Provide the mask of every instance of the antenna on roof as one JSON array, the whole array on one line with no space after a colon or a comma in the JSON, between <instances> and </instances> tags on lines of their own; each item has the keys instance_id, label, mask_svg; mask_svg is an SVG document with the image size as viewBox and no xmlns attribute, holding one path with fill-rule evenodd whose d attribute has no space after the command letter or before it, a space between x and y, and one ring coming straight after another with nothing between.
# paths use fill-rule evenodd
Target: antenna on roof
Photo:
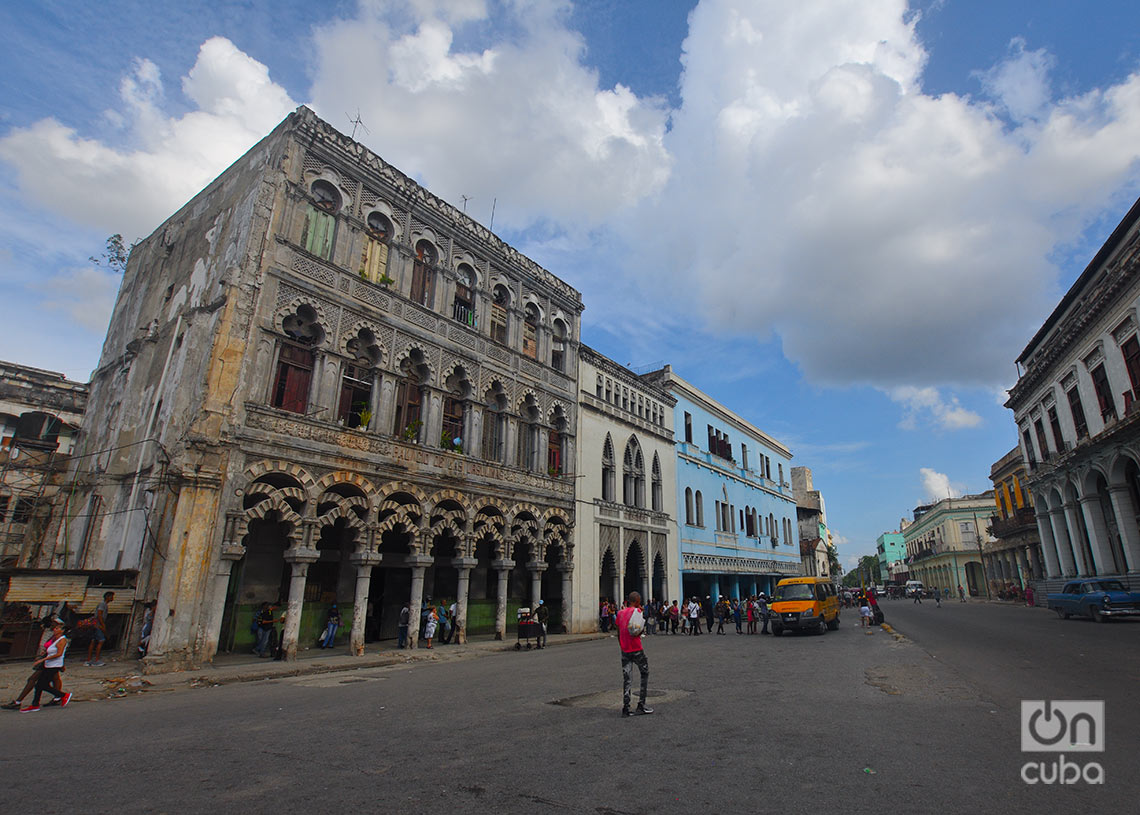
<instances>
[{"instance_id":1,"label":"antenna on roof","mask_svg":"<svg viewBox=\"0 0 1140 815\"><path fill-rule=\"evenodd\" d=\"M497 203L497 196L493 200L492 212L490 219L489 231L493 232L493 226L495 211Z\"/></svg>"},{"instance_id":2,"label":"antenna on roof","mask_svg":"<svg viewBox=\"0 0 1140 815\"><path fill-rule=\"evenodd\" d=\"M463 211L465 215L466 209L467 202L472 198L469 196L461 194L461 198L463 202Z\"/></svg>"},{"instance_id":3,"label":"antenna on roof","mask_svg":"<svg viewBox=\"0 0 1140 815\"><path fill-rule=\"evenodd\" d=\"M351 137L355 141L356 132L358 127L364 130L365 133L370 133L370 130L364 125L360 115L360 112L358 108L355 118L351 117L346 111L346 116L353 125Z\"/></svg>"}]
</instances>

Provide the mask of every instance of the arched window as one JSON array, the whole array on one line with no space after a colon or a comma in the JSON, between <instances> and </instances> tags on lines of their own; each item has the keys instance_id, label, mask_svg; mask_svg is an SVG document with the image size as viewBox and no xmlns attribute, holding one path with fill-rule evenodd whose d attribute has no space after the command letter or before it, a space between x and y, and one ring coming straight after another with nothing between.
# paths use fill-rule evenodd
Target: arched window
<instances>
[{"instance_id":1,"label":"arched window","mask_svg":"<svg viewBox=\"0 0 1140 815\"><path fill-rule=\"evenodd\" d=\"M336 225L336 214L341 208L341 195L334 185L322 179L315 180L310 189L311 202L307 209L300 242L305 250L325 260L332 260Z\"/></svg>"},{"instance_id":2,"label":"arched window","mask_svg":"<svg viewBox=\"0 0 1140 815\"><path fill-rule=\"evenodd\" d=\"M603 398L604 391L603 388L603 378L601 374L597 374L596 381L596 395L599 399Z\"/></svg>"},{"instance_id":3,"label":"arched window","mask_svg":"<svg viewBox=\"0 0 1140 815\"><path fill-rule=\"evenodd\" d=\"M663 505L663 487L660 463L659 458L655 452L652 467L652 485L651 506L654 511L661 512Z\"/></svg>"},{"instance_id":4,"label":"arched window","mask_svg":"<svg viewBox=\"0 0 1140 815\"><path fill-rule=\"evenodd\" d=\"M353 361L345 363L342 373L341 388L337 417L339 422L350 428L368 429L372 418L372 398L376 367L381 361L382 351L372 331L367 328L360 328L356 336L347 342L346 349Z\"/></svg>"},{"instance_id":5,"label":"arched window","mask_svg":"<svg viewBox=\"0 0 1140 815\"><path fill-rule=\"evenodd\" d=\"M552 325L552 334L551 367L560 372L565 372L565 351L568 332L566 325L561 319L555 319Z\"/></svg>"},{"instance_id":6,"label":"arched window","mask_svg":"<svg viewBox=\"0 0 1140 815\"><path fill-rule=\"evenodd\" d=\"M457 278L456 289L453 302L453 319L467 326L474 328L476 324L475 313L475 286L476 276L473 268L464 262L457 267Z\"/></svg>"},{"instance_id":7,"label":"arched window","mask_svg":"<svg viewBox=\"0 0 1140 815\"><path fill-rule=\"evenodd\" d=\"M528 303L524 312L523 343L522 350L525 356L538 360L537 328L540 320L538 308L534 303Z\"/></svg>"},{"instance_id":8,"label":"arched window","mask_svg":"<svg viewBox=\"0 0 1140 815\"><path fill-rule=\"evenodd\" d=\"M302 303L295 312L283 318L282 328L288 339L280 344L270 404L274 407L300 414L307 414L310 388L315 359L314 349L324 341L325 333L319 322L317 312L310 306Z\"/></svg>"},{"instance_id":9,"label":"arched window","mask_svg":"<svg viewBox=\"0 0 1140 815\"><path fill-rule=\"evenodd\" d=\"M427 240L421 240L416 243L410 294L410 300L430 308L432 304L432 284L434 270L438 261L438 252L432 243Z\"/></svg>"},{"instance_id":10,"label":"arched window","mask_svg":"<svg viewBox=\"0 0 1140 815\"><path fill-rule=\"evenodd\" d=\"M703 506L703 501L701 492L698 490L695 494L696 526L704 527Z\"/></svg>"},{"instance_id":11,"label":"arched window","mask_svg":"<svg viewBox=\"0 0 1140 815\"><path fill-rule=\"evenodd\" d=\"M685 492L685 523L688 525L694 525L694 500L692 488L686 487Z\"/></svg>"},{"instance_id":12,"label":"arched window","mask_svg":"<svg viewBox=\"0 0 1140 815\"><path fill-rule=\"evenodd\" d=\"M445 384L447 391L444 396L442 407L442 420L440 448L462 453L465 447L466 429L466 419L468 411L468 401L473 390L463 366L457 366L447 378Z\"/></svg>"},{"instance_id":13,"label":"arched window","mask_svg":"<svg viewBox=\"0 0 1140 815\"><path fill-rule=\"evenodd\" d=\"M522 469L534 470L536 466L536 458L538 450L538 429L539 411L533 395L528 394L524 402L520 404L516 453L516 465Z\"/></svg>"},{"instance_id":14,"label":"arched window","mask_svg":"<svg viewBox=\"0 0 1140 815\"><path fill-rule=\"evenodd\" d=\"M611 502L615 501L616 472L613 446L611 437L608 433L603 446L602 463L602 500Z\"/></svg>"},{"instance_id":15,"label":"arched window","mask_svg":"<svg viewBox=\"0 0 1140 815\"><path fill-rule=\"evenodd\" d=\"M507 398L501 382L495 381L486 393L483 417L482 440L482 458L503 464L507 424Z\"/></svg>"},{"instance_id":16,"label":"arched window","mask_svg":"<svg viewBox=\"0 0 1140 815\"><path fill-rule=\"evenodd\" d=\"M547 472L552 478L564 473L564 433L568 423L561 407L556 407L550 418L550 426L547 445Z\"/></svg>"},{"instance_id":17,"label":"arched window","mask_svg":"<svg viewBox=\"0 0 1140 815\"><path fill-rule=\"evenodd\" d=\"M493 301L491 305L490 334L492 339L503 344L508 344L508 309L510 301L510 293L505 285L499 284L494 287L493 294Z\"/></svg>"},{"instance_id":18,"label":"arched window","mask_svg":"<svg viewBox=\"0 0 1140 815\"><path fill-rule=\"evenodd\" d=\"M642 452L636 437L631 437L626 447L623 460L623 502L628 506L644 508L644 466Z\"/></svg>"},{"instance_id":19,"label":"arched window","mask_svg":"<svg viewBox=\"0 0 1140 815\"><path fill-rule=\"evenodd\" d=\"M393 232L393 227L387 216L380 212L374 211L367 216L365 236L359 272L360 276L363 280L387 286L394 281L387 274L389 245Z\"/></svg>"},{"instance_id":20,"label":"arched window","mask_svg":"<svg viewBox=\"0 0 1140 815\"><path fill-rule=\"evenodd\" d=\"M400 364L399 368L401 376L397 384L395 398L393 434L408 441L422 441L422 424L423 387L429 381L431 373L423 354L419 349L413 349Z\"/></svg>"}]
</instances>

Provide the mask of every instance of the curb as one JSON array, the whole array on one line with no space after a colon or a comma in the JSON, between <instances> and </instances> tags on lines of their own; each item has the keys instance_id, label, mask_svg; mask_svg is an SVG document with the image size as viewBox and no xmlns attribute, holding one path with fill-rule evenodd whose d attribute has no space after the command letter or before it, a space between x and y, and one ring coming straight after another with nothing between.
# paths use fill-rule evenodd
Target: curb
<instances>
[{"instance_id":1,"label":"curb","mask_svg":"<svg viewBox=\"0 0 1140 815\"><path fill-rule=\"evenodd\" d=\"M515 645L492 641L461 650L421 648L387 652L369 657L343 658L343 662L302 661L275 665L271 670L255 665L230 671L212 666L192 670L144 675L132 670L116 678L141 679L140 685L129 685L95 677L83 677L73 691L76 701L98 701L127 698L145 693L204 688L232 684L396 666L427 661L448 661L517 651ZM608 638L609 634L587 633L574 635L569 639L552 638L546 647L565 646Z\"/></svg>"}]
</instances>

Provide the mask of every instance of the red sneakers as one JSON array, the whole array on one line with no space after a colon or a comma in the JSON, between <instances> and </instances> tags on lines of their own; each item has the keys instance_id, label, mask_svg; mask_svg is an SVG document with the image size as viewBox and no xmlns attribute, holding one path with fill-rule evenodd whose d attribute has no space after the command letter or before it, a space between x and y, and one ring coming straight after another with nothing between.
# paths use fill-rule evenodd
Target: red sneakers
<instances>
[{"instance_id":1,"label":"red sneakers","mask_svg":"<svg viewBox=\"0 0 1140 815\"><path fill-rule=\"evenodd\" d=\"M40 711L40 706L36 705L30 705L20 709L20 713L24 713L35 712Z\"/></svg>"},{"instance_id":2,"label":"red sneakers","mask_svg":"<svg viewBox=\"0 0 1140 815\"><path fill-rule=\"evenodd\" d=\"M59 703L61 707L66 707L69 703L71 699L73 694L70 692L66 692L61 698Z\"/></svg>"}]
</instances>

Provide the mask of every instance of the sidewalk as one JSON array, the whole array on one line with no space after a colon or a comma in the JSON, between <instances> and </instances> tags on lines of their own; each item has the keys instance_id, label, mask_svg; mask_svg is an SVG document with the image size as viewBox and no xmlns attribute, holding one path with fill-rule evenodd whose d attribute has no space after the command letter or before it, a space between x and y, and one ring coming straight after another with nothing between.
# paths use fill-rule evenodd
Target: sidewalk
<instances>
[{"instance_id":1,"label":"sidewalk","mask_svg":"<svg viewBox=\"0 0 1140 815\"><path fill-rule=\"evenodd\" d=\"M115 655L105 655L107 664L102 667L83 666L84 653L69 655L63 681L64 689L73 693L75 701L91 701L126 697L146 692L169 691L286 677L390 666L426 661L447 661L515 651L516 639L497 641L490 635L473 637L464 645L437 645L432 649L420 648L412 650L368 644L362 657L350 656L341 648L325 651L316 648L299 651L297 660L290 662L261 659L251 654L222 654L217 656L211 666L189 671L142 675L140 661L132 659L115 659ZM19 693L31 671L31 661L0 663L0 701L6 702ZM607 638L610 634L587 633L549 636L549 647ZM30 704L30 693L24 704Z\"/></svg>"}]
</instances>

